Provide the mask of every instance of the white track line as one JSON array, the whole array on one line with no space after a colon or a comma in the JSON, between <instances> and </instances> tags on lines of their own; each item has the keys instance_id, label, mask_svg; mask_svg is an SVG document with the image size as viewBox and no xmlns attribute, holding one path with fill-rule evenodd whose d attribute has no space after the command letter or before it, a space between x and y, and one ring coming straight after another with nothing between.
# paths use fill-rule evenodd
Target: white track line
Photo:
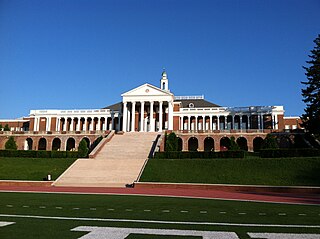
<instances>
[{"instance_id":1,"label":"white track line","mask_svg":"<svg viewBox=\"0 0 320 239\"><path fill-rule=\"evenodd\" d=\"M25 215L5 214L0 214L0 217L19 218L45 219L60 220L86 221L93 221L114 222L118 222L139 223L162 224L166 224L189 225L199 225L222 226L227 226L250 227L267 227L300 228L320 228L320 225L303 225L269 224L253 224L231 223L223 223L205 222L201 222L179 221L168 221L148 220L144 220L124 219L120 219L98 218L89 218L67 217L48 216L32 215Z\"/></svg>"}]
</instances>

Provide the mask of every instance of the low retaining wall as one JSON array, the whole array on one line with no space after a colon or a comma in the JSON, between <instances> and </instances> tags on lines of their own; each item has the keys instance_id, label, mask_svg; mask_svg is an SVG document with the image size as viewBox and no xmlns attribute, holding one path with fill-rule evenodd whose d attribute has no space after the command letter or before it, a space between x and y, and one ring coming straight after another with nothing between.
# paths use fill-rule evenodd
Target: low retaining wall
<instances>
[{"instance_id":1,"label":"low retaining wall","mask_svg":"<svg viewBox=\"0 0 320 239\"><path fill-rule=\"evenodd\" d=\"M162 183L140 182L135 182L134 185L135 188L149 188L184 189L192 189L211 190L215 190L233 192L238 192L261 193L291 193L306 194L304 193L313 194L320 194L320 187L311 187L289 186L274 186L252 185L239 185L217 184L205 184L171 183Z\"/></svg>"},{"instance_id":2,"label":"low retaining wall","mask_svg":"<svg viewBox=\"0 0 320 239\"><path fill-rule=\"evenodd\" d=\"M52 181L29 181L11 180L0 180L0 186L18 186L35 187L51 187L51 184L54 182Z\"/></svg>"}]
</instances>

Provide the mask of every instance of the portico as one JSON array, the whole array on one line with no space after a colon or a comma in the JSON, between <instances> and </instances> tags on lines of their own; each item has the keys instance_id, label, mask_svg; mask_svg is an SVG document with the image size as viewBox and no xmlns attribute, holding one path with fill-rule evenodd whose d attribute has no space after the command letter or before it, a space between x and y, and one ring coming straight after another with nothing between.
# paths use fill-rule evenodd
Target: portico
<instances>
[{"instance_id":1,"label":"portico","mask_svg":"<svg viewBox=\"0 0 320 239\"><path fill-rule=\"evenodd\" d=\"M174 97L172 93L167 90L163 90L152 85L148 84L143 85L123 94L122 93L123 101L123 132L132 132L136 131L141 132L161 132L164 130L173 130L173 105Z\"/></svg>"}]
</instances>

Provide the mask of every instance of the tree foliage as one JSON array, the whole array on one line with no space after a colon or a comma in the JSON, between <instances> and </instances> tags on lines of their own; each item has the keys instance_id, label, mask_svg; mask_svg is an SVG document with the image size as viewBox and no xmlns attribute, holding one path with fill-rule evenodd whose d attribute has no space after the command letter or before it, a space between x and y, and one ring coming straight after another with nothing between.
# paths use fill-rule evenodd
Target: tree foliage
<instances>
[{"instance_id":1,"label":"tree foliage","mask_svg":"<svg viewBox=\"0 0 320 239\"><path fill-rule=\"evenodd\" d=\"M13 136L10 136L8 140L5 144L5 149L8 150L17 150L17 145L15 141Z\"/></svg>"},{"instance_id":2,"label":"tree foliage","mask_svg":"<svg viewBox=\"0 0 320 239\"><path fill-rule=\"evenodd\" d=\"M79 144L78 149L78 153L79 157L87 157L89 151L87 143L85 139L82 139Z\"/></svg>"},{"instance_id":3,"label":"tree foliage","mask_svg":"<svg viewBox=\"0 0 320 239\"><path fill-rule=\"evenodd\" d=\"M4 131L10 131L9 125L7 123L4 127Z\"/></svg>"},{"instance_id":4,"label":"tree foliage","mask_svg":"<svg viewBox=\"0 0 320 239\"><path fill-rule=\"evenodd\" d=\"M3 127L1 123L0 126L0 131L1 131Z\"/></svg>"},{"instance_id":5,"label":"tree foliage","mask_svg":"<svg viewBox=\"0 0 320 239\"><path fill-rule=\"evenodd\" d=\"M235 137L233 136L231 136L230 141L230 145L229 150L240 150L240 148L236 141L235 142Z\"/></svg>"},{"instance_id":6,"label":"tree foliage","mask_svg":"<svg viewBox=\"0 0 320 239\"><path fill-rule=\"evenodd\" d=\"M263 141L262 145L262 149L275 149L279 148L277 141L277 140L273 135L269 134L268 133L266 137Z\"/></svg>"},{"instance_id":7,"label":"tree foliage","mask_svg":"<svg viewBox=\"0 0 320 239\"><path fill-rule=\"evenodd\" d=\"M168 135L167 136L165 146L165 151L170 152L174 151L178 151L178 138L174 132L173 132Z\"/></svg>"},{"instance_id":8,"label":"tree foliage","mask_svg":"<svg viewBox=\"0 0 320 239\"><path fill-rule=\"evenodd\" d=\"M320 132L320 34L314 41L315 45L314 50L311 50L311 54L309 56L310 60L305 62L310 66L302 68L306 71L305 74L307 78L307 81L301 82L306 88L302 90L302 94L303 100L306 104L306 108L304 109L305 113L301 117L302 121L302 125L309 133L314 134L319 138Z\"/></svg>"}]
</instances>

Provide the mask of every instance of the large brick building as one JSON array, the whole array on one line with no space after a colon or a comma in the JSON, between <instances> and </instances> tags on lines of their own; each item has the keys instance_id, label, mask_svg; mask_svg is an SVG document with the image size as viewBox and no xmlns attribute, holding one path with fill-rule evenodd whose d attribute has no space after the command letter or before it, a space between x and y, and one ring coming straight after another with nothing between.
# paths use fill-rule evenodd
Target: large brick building
<instances>
[{"instance_id":1,"label":"large brick building","mask_svg":"<svg viewBox=\"0 0 320 239\"><path fill-rule=\"evenodd\" d=\"M205 100L204 96L175 96L169 89L169 81L164 70L160 80L160 88L147 83L122 94L122 102L111 105L101 109L55 110L31 110L28 117L12 120L0 120L0 124L4 127L7 123L11 131L0 131L0 148L3 149L6 141L10 135L14 136L18 144L19 149L50 150L70 150L76 148L81 139L85 138L90 145L98 136L104 136L112 130L127 132L131 131L148 132L154 132L175 131L179 137L179 143L181 150L213 150L218 151L225 148L230 137L234 136L241 147L251 151L258 147L264 137L270 132L290 130L300 128L300 117L284 117L284 106L259 106L237 107L224 107Z\"/></svg>"}]
</instances>

